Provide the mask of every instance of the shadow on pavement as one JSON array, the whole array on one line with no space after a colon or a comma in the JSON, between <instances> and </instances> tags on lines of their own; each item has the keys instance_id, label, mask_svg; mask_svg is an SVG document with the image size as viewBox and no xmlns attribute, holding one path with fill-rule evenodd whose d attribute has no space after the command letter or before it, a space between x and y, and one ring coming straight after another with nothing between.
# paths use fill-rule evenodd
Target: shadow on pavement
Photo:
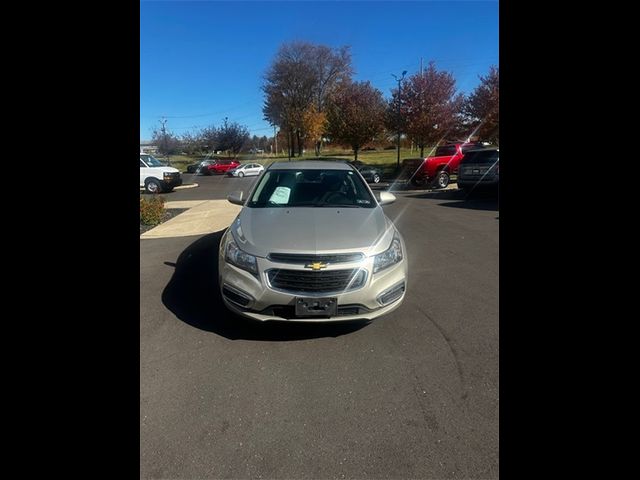
<instances>
[{"instance_id":1,"label":"shadow on pavement","mask_svg":"<svg viewBox=\"0 0 640 480\"><path fill-rule=\"evenodd\" d=\"M461 190L451 190L445 190L413 195L405 195L411 198L427 198L441 200L454 200L449 202L439 203L438 206L471 209L478 210L499 211L499 195L494 191L487 190L483 191L476 191L468 193Z\"/></svg>"},{"instance_id":2,"label":"shadow on pavement","mask_svg":"<svg viewBox=\"0 0 640 480\"><path fill-rule=\"evenodd\" d=\"M162 302L177 318L194 327L206 331L212 332L232 340L241 339L263 341L288 341L327 337L335 337L356 331L366 326L367 322L358 322L339 324L318 324L275 322L254 322L235 315L224 306L218 286L218 249L224 230L200 237L181 253L175 264L175 271L162 294ZM168 265L172 262L164 262Z\"/></svg>"}]
</instances>

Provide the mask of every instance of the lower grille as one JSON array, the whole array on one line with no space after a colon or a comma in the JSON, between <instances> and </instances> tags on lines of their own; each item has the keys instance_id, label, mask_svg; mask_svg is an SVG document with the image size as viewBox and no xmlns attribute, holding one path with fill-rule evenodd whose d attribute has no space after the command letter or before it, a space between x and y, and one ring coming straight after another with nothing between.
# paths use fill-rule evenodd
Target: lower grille
<instances>
[{"instance_id":1,"label":"lower grille","mask_svg":"<svg viewBox=\"0 0 640 480\"><path fill-rule=\"evenodd\" d=\"M261 314L268 315L272 315L287 319L293 319L298 318L295 314L295 307L290 305L273 305L259 312ZM338 306L337 312L337 316L349 316L363 314L371 311L364 306L355 304L351 305ZM322 316L317 318L323 318Z\"/></svg>"},{"instance_id":2,"label":"lower grille","mask_svg":"<svg viewBox=\"0 0 640 480\"><path fill-rule=\"evenodd\" d=\"M299 293L324 293L349 291L362 287L366 280L366 271L361 269L332 270L326 271L312 271L277 269L272 269L267 271L267 276L270 284L273 288L290 292Z\"/></svg>"}]
</instances>

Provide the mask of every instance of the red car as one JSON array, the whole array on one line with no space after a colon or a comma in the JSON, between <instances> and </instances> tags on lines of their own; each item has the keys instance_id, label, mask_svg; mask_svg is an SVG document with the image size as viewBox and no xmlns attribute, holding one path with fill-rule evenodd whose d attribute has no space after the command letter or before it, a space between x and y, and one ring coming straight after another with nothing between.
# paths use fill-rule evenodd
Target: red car
<instances>
[{"instance_id":1,"label":"red car","mask_svg":"<svg viewBox=\"0 0 640 480\"><path fill-rule=\"evenodd\" d=\"M410 180L413 185L418 186L430 185L434 188L446 188L450 181L451 174L457 174L459 165L461 160L467 151L474 149L482 148L482 144L478 143L455 143L436 147L434 155L423 159L407 159L402 162L405 169L410 175Z\"/></svg>"},{"instance_id":2,"label":"red car","mask_svg":"<svg viewBox=\"0 0 640 480\"><path fill-rule=\"evenodd\" d=\"M217 159L216 161L206 166L206 169L202 172L208 175L217 174L225 174L229 170L237 167L241 164L239 162L233 159Z\"/></svg>"}]
</instances>

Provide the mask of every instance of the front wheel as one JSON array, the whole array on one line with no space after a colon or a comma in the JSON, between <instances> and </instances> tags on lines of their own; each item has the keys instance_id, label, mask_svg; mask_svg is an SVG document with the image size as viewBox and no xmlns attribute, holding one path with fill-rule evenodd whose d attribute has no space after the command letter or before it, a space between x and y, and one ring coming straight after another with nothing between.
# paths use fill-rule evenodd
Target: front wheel
<instances>
[{"instance_id":1,"label":"front wheel","mask_svg":"<svg viewBox=\"0 0 640 480\"><path fill-rule=\"evenodd\" d=\"M443 171L438 172L434 181L434 187L437 188L446 188L448 185L450 181L450 177L447 171L441 170Z\"/></svg>"},{"instance_id":2,"label":"front wheel","mask_svg":"<svg viewBox=\"0 0 640 480\"><path fill-rule=\"evenodd\" d=\"M238 174L238 178L239 177L241 178L245 176L244 172L239 172Z\"/></svg>"},{"instance_id":3,"label":"front wheel","mask_svg":"<svg viewBox=\"0 0 640 480\"><path fill-rule=\"evenodd\" d=\"M380 182L380 176L378 174L374 174L373 179L373 183L375 183L376 184Z\"/></svg>"},{"instance_id":4,"label":"front wheel","mask_svg":"<svg viewBox=\"0 0 640 480\"><path fill-rule=\"evenodd\" d=\"M150 179L145 182L145 191L150 194L156 194L161 192L162 188L160 182L155 179Z\"/></svg>"}]
</instances>

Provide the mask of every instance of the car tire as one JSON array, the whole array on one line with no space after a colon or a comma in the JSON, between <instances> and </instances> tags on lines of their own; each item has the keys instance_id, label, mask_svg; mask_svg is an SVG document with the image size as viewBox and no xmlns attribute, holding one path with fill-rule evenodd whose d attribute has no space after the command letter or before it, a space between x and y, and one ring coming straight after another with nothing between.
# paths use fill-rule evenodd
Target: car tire
<instances>
[{"instance_id":1,"label":"car tire","mask_svg":"<svg viewBox=\"0 0 640 480\"><path fill-rule=\"evenodd\" d=\"M433 188L439 189L443 189L447 187L449 184L450 180L450 176L448 172L444 170L439 170L441 171L437 172L436 176L433 182Z\"/></svg>"},{"instance_id":2,"label":"car tire","mask_svg":"<svg viewBox=\"0 0 640 480\"><path fill-rule=\"evenodd\" d=\"M377 173L373 175L373 183L375 183L376 184L380 182L380 178L379 173L378 175Z\"/></svg>"},{"instance_id":3,"label":"car tire","mask_svg":"<svg viewBox=\"0 0 640 480\"><path fill-rule=\"evenodd\" d=\"M157 194L162 192L162 187L159 181L155 179L151 178L152 179L147 179L145 182L145 189L146 193L151 194Z\"/></svg>"},{"instance_id":4,"label":"car tire","mask_svg":"<svg viewBox=\"0 0 640 480\"><path fill-rule=\"evenodd\" d=\"M238 174L238 178L239 177L241 178L245 176L244 172L239 172Z\"/></svg>"}]
</instances>

